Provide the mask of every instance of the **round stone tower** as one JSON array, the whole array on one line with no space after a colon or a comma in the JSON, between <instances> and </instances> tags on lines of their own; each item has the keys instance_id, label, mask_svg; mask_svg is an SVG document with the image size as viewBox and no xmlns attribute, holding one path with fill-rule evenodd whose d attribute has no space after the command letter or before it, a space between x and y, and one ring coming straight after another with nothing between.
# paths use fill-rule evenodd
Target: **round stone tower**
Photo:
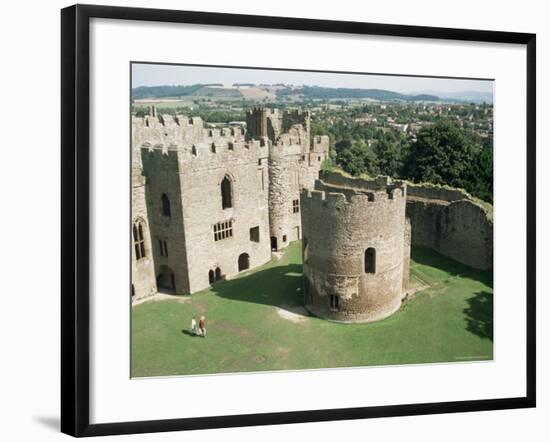
<instances>
[{"instance_id":1,"label":"round stone tower","mask_svg":"<svg viewBox=\"0 0 550 442\"><path fill-rule=\"evenodd\" d=\"M303 246L304 300L306 309L318 317L345 322L368 322L383 319L398 310L408 281L407 271L410 251L408 242L410 225L406 221L406 183L392 182L386 177L380 177L373 181L348 179L341 176L338 183L329 183L317 180L313 191L302 190L301 194Z\"/></svg>"}]
</instances>

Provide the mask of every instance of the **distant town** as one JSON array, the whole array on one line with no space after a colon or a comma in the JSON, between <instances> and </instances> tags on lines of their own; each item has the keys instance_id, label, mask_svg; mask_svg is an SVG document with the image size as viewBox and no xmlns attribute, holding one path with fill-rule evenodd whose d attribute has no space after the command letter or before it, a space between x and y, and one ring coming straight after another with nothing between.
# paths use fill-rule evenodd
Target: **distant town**
<instances>
[{"instance_id":1,"label":"distant town","mask_svg":"<svg viewBox=\"0 0 550 442\"><path fill-rule=\"evenodd\" d=\"M390 90L316 86L308 85L235 83L228 85L213 83L181 86L143 86L132 89L132 113L136 118L148 115L153 105L158 115L183 115L201 118L206 128L241 127L246 130L246 112L256 107L286 111L297 110L308 111L311 116L309 132L311 136L329 136L330 154L321 167L326 172L337 168L354 176L368 176L387 175L393 178L447 185L463 188L480 199L492 203L493 123L493 101L492 92L420 93L403 93Z\"/></svg>"},{"instance_id":2,"label":"distant town","mask_svg":"<svg viewBox=\"0 0 550 442\"><path fill-rule=\"evenodd\" d=\"M244 83L228 85L214 84L183 86L168 86L138 87L133 90L133 111L138 115L147 113L149 105L154 104L160 113L175 113L199 115L212 127L219 125L244 125L246 109L258 105L282 109L299 107L311 111L313 125L328 127L334 126L365 126L374 130L404 134L413 141L420 129L443 119L454 119L460 126L486 139L493 139L493 113L492 98L490 94L476 93L444 94L440 96L432 94L418 94L410 95L386 90L333 88L278 84L272 85ZM371 143L376 142L374 138L365 140Z\"/></svg>"}]
</instances>

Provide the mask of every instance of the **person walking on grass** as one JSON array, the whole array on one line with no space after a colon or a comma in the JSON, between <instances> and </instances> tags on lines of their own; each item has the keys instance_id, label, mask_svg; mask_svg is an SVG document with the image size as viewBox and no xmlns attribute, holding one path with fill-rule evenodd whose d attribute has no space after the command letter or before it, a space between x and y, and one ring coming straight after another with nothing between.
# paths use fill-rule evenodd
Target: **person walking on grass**
<instances>
[{"instance_id":1,"label":"person walking on grass","mask_svg":"<svg viewBox=\"0 0 550 442\"><path fill-rule=\"evenodd\" d=\"M196 321L195 316L193 316L191 322L191 333L193 336L197 335L197 325Z\"/></svg>"},{"instance_id":2,"label":"person walking on grass","mask_svg":"<svg viewBox=\"0 0 550 442\"><path fill-rule=\"evenodd\" d=\"M205 319L205 317L203 316L201 316L199 322L199 328L200 334L202 337L206 337Z\"/></svg>"}]
</instances>

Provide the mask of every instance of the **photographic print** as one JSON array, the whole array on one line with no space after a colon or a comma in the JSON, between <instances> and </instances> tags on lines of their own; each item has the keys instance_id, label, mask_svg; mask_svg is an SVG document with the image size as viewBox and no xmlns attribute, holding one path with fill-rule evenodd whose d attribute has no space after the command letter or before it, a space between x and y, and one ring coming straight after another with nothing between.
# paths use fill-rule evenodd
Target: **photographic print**
<instances>
[{"instance_id":1,"label":"photographic print","mask_svg":"<svg viewBox=\"0 0 550 442\"><path fill-rule=\"evenodd\" d=\"M290 70L132 62L131 67L131 269L131 374L133 378L436 363L469 363L493 360L493 80Z\"/></svg>"}]
</instances>

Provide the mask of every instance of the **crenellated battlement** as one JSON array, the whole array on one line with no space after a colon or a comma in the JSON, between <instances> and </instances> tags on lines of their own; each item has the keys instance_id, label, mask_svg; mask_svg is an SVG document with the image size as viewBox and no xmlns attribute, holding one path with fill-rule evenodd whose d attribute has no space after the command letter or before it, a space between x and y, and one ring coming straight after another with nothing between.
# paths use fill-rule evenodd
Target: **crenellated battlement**
<instances>
[{"instance_id":1,"label":"crenellated battlement","mask_svg":"<svg viewBox=\"0 0 550 442\"><path fill-rule=\"evenodd\" d=\"M322 183L327 186L331 186L361 190L369 191L376 190L386 190L389 194L395 189L401 189L401 193L406 196L407 188L407 182L400 180L393 180L387 176L379 176L373 179L355 178L347 177L339 173L331 173L323 178Z\"/></svg>"},{"instance_id":2,"label":"crenellated battlement","mask_svg":"<svg viewBox=\"0 0 550 442\"><path fill-rule=\"evenodd\" d=\"M272 115L277 114L279 113L278 109L274 108L258 107L254 107L245 111L247 115L252 115L256 114L261 113L268 115Z\"/></svg>"},{"instance_id":3,"label":"crenellated battlement","mask_svg":"<svg viewBox=\"0 0 550 442\"><path fill-rule=\"evenodd\" d=\"M261 158L267 157L268 153L268 147L257 140L246 142L242 141L226 142L201 142L183 146L178 146L162 144L157 144L153 145L149 143L142 144L141 149L148 152L154 152L164 154L171 152L176 153L183 164L190 164L198 166L202 163L206 166L219 162L228 164L234 162L256 162Z\"/></svg>"},{"instance_id":4,"label":"crenellated battlement","mask_svg":"<svg viewBox=\"0 0 550 442\"><path fill-rule=\"evenodd\" d=\"M132 124L135 131L146 133L153 133L157 130L165 129L170 132L170 129L184 133L191 131L199 131L203 132L204 137L215 138L228 138L232 137L239 138L244 138L245 131L242 127L237 127L208 128L204 127L204 121L199 117L188 117L184 115L175 115L166 114L159 116L132 117Z\"/></svg>"},{"instance_id":5,"label":"crenellated battlement","mask_svg":"<svg viewBox=\"0 0 550 442\"><path fill-rule=\"evenodd\" d=\"M360 206L359 209L364 210L373 207L380 208L380 204L398 204L405 205L406 201L406 187L395 187L389 186L385 189L368 191L349 188L343 188L329 185L318 179L315 183L315 190L302 189L302 204L313 206L330 208L337 207L340 209L350 209L356 206Z\"/></svg>"},{"instance_id":6,"label":"crenellated battlement","mask_svg":"<svg viewBox=\"0 0 550 442\"><path fill-rule=\"evenodd\" d=\"M407 193L407 183L400 181L392 181L389 177L381 176L373 180L367 180L347 178L336 183L323 180L316 180L315 185L315 190L329 192L334 192L343 194L347 202L351 203L355 201L363 201L362 195L366 197L368 202L373 203L379 203L385 201L398 201L405 202Z\"/></svg>"},{"instance_id":7,"label":"crenellated battlement","mask_svg":"<svg viewBox=\"0 0 550 442\"><path fill-rule=\"evenodd\" d=\"M249 159L267 156L267 144L260 140L253 140L245 141L245 130L239 127L206 128L201 117L189 117L182 115L168 115L154 116L133 117L132 142L135 148L140 149L144 148L163 151L174 150L180 152L180 157L182 161L196 162L201 160L210 161L214 158L225 157L229 159L241 157Z\"/></svg>"}]
</instances>

